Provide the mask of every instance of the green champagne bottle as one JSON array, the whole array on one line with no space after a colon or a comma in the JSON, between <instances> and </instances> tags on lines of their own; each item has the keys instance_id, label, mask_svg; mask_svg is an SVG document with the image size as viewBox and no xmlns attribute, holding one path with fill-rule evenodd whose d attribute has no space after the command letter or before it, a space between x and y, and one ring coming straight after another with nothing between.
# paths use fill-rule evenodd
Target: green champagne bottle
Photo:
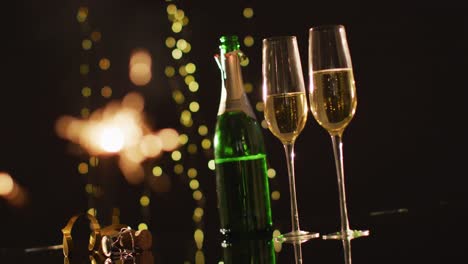
<instances>
[{"instance_id":1,"label":"green champagne bottle","mask_svg":"<svg viewBox=\"0 0 468 264\"><path fill-rule=\"evenodd\" d=\"M214 56L221 70L221 78L222 90L214 138L214 150L218 209L220 220L220 231L229 242L239 239L256 238L262 237L268 240L272 235L272 218L268 177L267 172L266 153L262 131L243 88L243 82L240 65L240 61L242 54L237 36L221 36L220 41L220 54Z\"/></svg>"}]
</instances>

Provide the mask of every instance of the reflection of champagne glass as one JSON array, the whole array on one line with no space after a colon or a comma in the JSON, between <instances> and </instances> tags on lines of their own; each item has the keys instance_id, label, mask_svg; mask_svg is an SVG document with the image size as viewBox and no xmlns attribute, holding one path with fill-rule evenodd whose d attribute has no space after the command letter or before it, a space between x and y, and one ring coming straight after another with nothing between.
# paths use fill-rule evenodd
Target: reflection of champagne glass
<instances>
[{"instance_id":1,"label":"reflection of champagne glass","mask_svg":"<svg viewBox=\"0 0 468 264\"><path fill-rule=\"evenodd\" d=\"M341 226L341 230L335 233L323 236L324 239L338 239L343 241L345 252L345 260L347 264L351 264L351 249L350 240L362 236L367 236L370 231L350 230L346 206L345 187L343 163L342 142L342 135L345 129L354 116L357 104L357 98L350 54L347 42L345 28L341 25L324 26L314 27L309 30L309 67L310 89L309 98L311 110L315 119L331 136L333 147L339 191Z\"/></svg>"},{"instance_id":2,"label":"reflection of champagne glass","mask_svg":"<svg viewBox=\"0 0 468 264\"><path fill-rule=\"evenodd\" d=\"M264 116L270 130L282 143L284 147L286 156L289 179L291 211L292 231L281 235L275 238L278 242L288 242L298 244L319 236L319 234L300 230L297 204L296 199L294 164L294 144L296 139L303 129L306 123L308 110L301 63L296 36L282 36L278 37L267 38L263 40L263 62L262 66L263 80L263 98L265 105ZM300 246L296 246L296 257L300 250Z\"/></svg>"}]
</instances>

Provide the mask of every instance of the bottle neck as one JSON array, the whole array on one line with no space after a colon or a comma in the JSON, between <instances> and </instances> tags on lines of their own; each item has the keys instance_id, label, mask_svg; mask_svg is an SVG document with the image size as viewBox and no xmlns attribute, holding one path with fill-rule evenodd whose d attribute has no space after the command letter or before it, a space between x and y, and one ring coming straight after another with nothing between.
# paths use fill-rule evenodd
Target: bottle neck
<instances>
[{"instance_id":1,"label":"bottle neck","mask_svg":"<svg viewBox=\"0 0 468 264\"><path fill-rule=\"evenodd\" d=\"M223 55L225 56L221 57L221 63L222 89L220 107L218 111L218 116L228 111L242 111L254 119L256 118L243 87L243 82L242 73L240 65L240 59L239 55L240 51L235 51L229 52Z\"/></svg>"}]
</instances>

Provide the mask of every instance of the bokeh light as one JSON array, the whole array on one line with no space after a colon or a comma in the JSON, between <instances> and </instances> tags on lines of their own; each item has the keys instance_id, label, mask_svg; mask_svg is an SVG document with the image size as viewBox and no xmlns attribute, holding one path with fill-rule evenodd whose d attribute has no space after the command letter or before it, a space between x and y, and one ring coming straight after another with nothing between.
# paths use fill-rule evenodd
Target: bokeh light
<instances>
[{"instance_id":1,"label":"bokeh light","mask_svg":"<svg viewBox=\"0 0 468 264\"><path fill-rule=\"evenodd\" d=\"M28 195L25 189L17 183L9 173L5 172L0 172L0 198L5 199L8 204L12 206L17 208L24 207L27 202L27 197Z\"/></svg>"},{"instance_id":2,"label":"bokeh light","mask_svg":"<svg viewBox=\"0 0 468 264\"><path fill-rule=\"evenodd\" d=\"M208 163L208 167L209 169L214 171L215 169L215 164L214 160L210 160Z\"/></svg>"},{"instance_id":3,"label":"bokeh light","mask_svg":"<svg viewBox=\"0 0 468 264\"><path fill-rule=\"evenodd\" d=\"M272 168L270 168L267 170L267 174L269 178L275 178L276 174L276 170Z\"/></svg>"},{"instance_id":4,"label":"bokeh light","mask_svg":"<svg viewBox=\"0 0 468 264\"><path fill-rule=\"evenodd\" d=\"M144 195L140 198L140 205L144 207L149 206L150 202L150 198L148 196Z\"/></svg>"},{"instance_id":5,"label":"bokeh light","mask_svg":"<svg viewBox=\"0 0 468 264\"><path fill-rule=\"evenodd\" d=\"M255 42L253 37L249 35L245 37L244 38L243 42L246 47L252 47L254 45L254 41Z\"/></svg>"},{"instance_id":6,"label":"bokeh light","mask_svg":"<svg viewBox=\"0 0 468 264\"><path fill-rule=\"evenodd\" d=\"M76 18L77 18L78 22L83 23L86 21L88 14L88 8L86 7L80 7L78 10Z\"/></svg>"},{"instance_id":7,"label":"bokeh light","mask_svg":"<svg viewBox=\"0 0 468 264\"><path fill-rule=\"evenodd\" d=\"M203 149L207 150L211 148L212 144L210 139L206 139L206 138L202 140L201 145Z\"/></svg>"},{"instance_id":8,"label":"bokeh light","mask_svg":"<svg viewBox=\"0 0 468 264\"><path fill-rule=\"evenodd\" d=\"M159 166L155 166L152 170L153 175L157 177L161 176L163 172L162 168Z\"/></svg>"},{"instance_id":9,"label":"bokeh light","mask_svg":"<svg viewBox=\"0 0 468 264\"><path fill-rule=\"evenodd\" d=\"M243 15L244 17L249 19L253 17L254 13L253 9L249 7L245 8L243 10Z\"/></svg>"},{"instance_id":10,"label":"bokeh light","mask_svg":"<svg viewBox=\"0 0 468 264\"><path fill-rule=\"evenodd\" d=\"M10 194L13 190L14 184L13 180L9 174L4 172L0 172L0 196L6 196Z\"/></svg>"},{"instance_id":11,"label":"bokeh light","mask_svg":"<svg viewBox=\"0 0 468 264\"><path fill-rule=\"evenodd\" d=\"M250 82L246 82L245 84L244 82L244 89L246 93L251 93L253 90L253 86Z\"/></svg>"},{"instance_id":12,"label":"bokeh light","mask_svg":"<svg viewBox=\"0 0 468 264\"><path fill-rule=\"evenodd\" d=\"M166 76L169 77L173 77L175 73L175 71L174 67L170 66L166 66L165 71L164 71Z\"/></svg>"},{"instance_id":13,"label":"bokeh light","mask_svg":"<svg viewBox=\"0 0 468 264\"><path fill-rule=\"evenodd\" d=\"M87 75L89 72L89 65L87 64L81 64L80 67L80 74L83 75Z\"/></svg>"},{"instance_id":14,"label":"bokeh light","mask_svg":"<svg viewBox=\"0 0 468 264\"><path fill-rule=\"evenodd\" d=\"M280 198L280 192L278 191L273 191L271 194L272 201L273 200L279 200Z\"/></svg>"},{"instance_id":15,"label":"bokeh light","mask_svg":"<svg viewBox=\"0 0 468 264\"><path fill-rule=\"evenodd\" d=\"M189 138L187 135L188 134L181 134L179 137L179 141L180 145L184 145L188 142Z\"/></svg>"},{"instance_id":16,"label":"bokeh light","mask_svg":"<svg viewBox=\"0 0 468 264\"><path fill-rule=\"evenodd\" d=\"M88 164L84 162L80 162L82 163L79 163L78 168L78 172L81 174L87 174L88 172Z\"/></svg>"},{"instance_id":17,"label":"bokeh light","mask_svg":"<svg viewBox=\"0 0 468 264\"><path fill-rule=\"evenodd\" d=\"M97 31L93 31L90 36L91 40L95 42L99 42L101 40L102 36L101 32Z\"/></svg>"},{"instance_id":18,"label":"bokeh light","mask_svg":"<svg viewBox=\"0 0 468 264\"><path fill-rule=\"evenodd\" d=\"M83 97L90 97L92 92L91 88L86 86L82 88L81 93Z\"/></svg>"},{"instance_id":19,"label":"bokeh light","mask_svg":"<svg viewBox=\"0 0 468 264\"><path fill-rule=\"evenodd\" d=\"M177 104L183 104L185 101L185 97L182 92L178 90L174 90L172 94L172 96L174 100Z\"/></svg>"},{"instance_id":20,"label":"bokeh light","mask_svg":"<svg viewBox=\"0 0 468 264\"><path fill-rule=\"evenodd\" d=\"M187 41L184 39L179 39L176 43L176 47L180 50L184 50L187 46Z\"/></svg>"},{"instance_id":21,"label":"bokeh light","mask_svg":"<svg viewBox=\"0 0 468 264\"><path fill-rule=\"evenodd\" d=\"M196 177L198 173L196 169L194 168L190 168L189 170L188 168L187 175L189 178L194 178Z\"/></svg>"},{"instance_id":22,"label":"bokeh light","mask_svg":"<svg viewBox=\"0 0 468 264\"><path fill-rule=\"evenodd\" d=\"M138 226L138 230L148 230L148 225L145 223L140 223Z\"/></svg>"},{"instance_id":23,"label":"bokeh light","mask_svg":"<svg viewBox=\"0 0 468 264\"><path fill-rule=\"evenodd\" d=\"M152 77L152 60L151 56L147 50L143 49L139 49L132 52L130 57L129 68L129 76L132 83L138 86L143 86L147 84L151 81Z\"/></svg>"},{"instance_id":24,"label":"bokeh light","mask_svg":"<svg viewBox=\"0 0 468 264\"><path fill-rule=\"evenodd\" d=\"M91 40L87 39L84 39L82 42L82 46L83 50L90 50L92 48L92 44Z\"/></svg>"},{"instance_id":25,"label":"bokeh light","mask_svg":"<svg viewBox=\"0 0 468 264\"><path fill-rule=\"evenodd\" d=\"M196 69L196 65L193 63L187 63L186 68L187 73L191 74L195 73Z\"/></svg>"},{"instance_id":26,"label":"bokeh light","mask_svg":"<svg viewBox=\"0 0 468 264\"><path fill-rule=\"evenodd\" d=\"M189 104L189 108L191 112L198 112L200 108L199 103L197 102L192 102Z\"/></svg>"},{"instance_id":27,"label":"bokeh light","mask_svg":"<svg viewBox=\"0 0 468 264\"><path fill-rule=\"evenodd\" d=\"M173 23L171 28L174 33L178 33L182 30L183 24L181 22L177 21Z\"/></svg>"},{"instance_id":28,"label":"bokeh light","mask_svg":"<svg viewBox=\"0 0 468 264\"><path fill-rule=\"evenodd\" d=\"M179 147L179 139L178 141L179 136L178 132L174 129L168 128L164 128L166 129L162 129L158 132L159 138L160 136L162 143L163 141L163 148L161 148L165 151L170 151L175 149Z\"/></svg>"},{"instance_id":29,"label":"bokeh light","mask_svg":"<svg viewBox=\"0 0 468 264\"><path fill-rule=\"evenodd\" d=\"M188 145L187 148L187 152L190 154L196 154L198 149L196 144L192 143Z\"/></svg>"},{"instance_id":30,"label":"bokeh light","mask_svg":"<svg viewBox=\"0 0 468 264\"><path fill-rule=\"evenodd\" d=\"M107 70L109 69L111 64L109 59L105 58L103 58L99 60L99 66L101 70Z\"/></svg>"},{"instance_id":31,"label":"bokeh light","mask_svg":"<svg viewBox=\"0 0 468 264\"><path fill-rule=\"evenodd\" d=\"M199 88L199 84L196 82L194 81L189 84L189 89L191 92L195 92L198 91Z\"/></svg>"},{"instance_id":32,"label":"bokeh light","mask_svg":"<svg viewBox=\"0 0 468 264\"><path fill-rule=\"evenodd\" d=\"M165 43L166 47L170 48L174 48L176 44L176 41L174 37L168 37L167 39L166 37Z\"/></svg>"},{"instance_id":33,"label":"bokeh light","mask_svg":"<svg viewBox=\"0 0 468 264\"><path fill-rule=\"evenodd\" d=\"M195 79L193 75L188 75L186 76L185 76L184 80L185 84L189 85L190 83L195 81Z\"/></svg>"},{"instance_id":34,"label":"bokeh light","mask_svg":"<svg viewBox=\"0 0 468 264\"><path fill-rule=\"evenodd\" d=\"M202 136L203 136L207 135L208 131L208 127L205 125L200 125L198 129L198 133Z\"/></svg>"},{"instance_id":35,"label":"bokeh light","mask_svg":"<svg viewBox=\"0 0 468 264\"><path fill-rule=\"evenodd\" d=\"M182 56L183 55L182 51L178 49L174 49L172 52L172 57L177 60L179 60Z\"/></svg>"},{"instance_id":36,"label":"bokeh light","mask_svg":"<svg viewBox=\"0 0 468 264\"><path fill-rule=\"evenodd\" d=\"M110 86L104 86L101 90L101 95L105 98L110 98L112 95L112 90Z\"/></svg>"}]
</instances>

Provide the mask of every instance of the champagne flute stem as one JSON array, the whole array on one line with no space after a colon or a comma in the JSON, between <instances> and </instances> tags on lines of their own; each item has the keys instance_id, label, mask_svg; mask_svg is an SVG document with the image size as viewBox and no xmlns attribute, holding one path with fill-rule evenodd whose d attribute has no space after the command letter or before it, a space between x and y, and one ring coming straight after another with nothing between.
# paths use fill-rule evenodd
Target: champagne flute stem
<instances>
[{"instance_id":1,"label":"champagne flute stem","mask_svg":"<svg viewBox=\"0 0 468 264\"><path fill-rule=\"evenodd\" d=\"M289 178L290 200L291 214L291 218L292 230L295 232L300 230L299 224L299 220L297 204L296 195L295 179L294 160L294 143L284 143L284 147L287 161L288 174Z\"/></svg>"},{"instance_id":2,"label":"champagne flute stem","mask_svg":"<svg viewBox=\"0 0 468 264\"><path fill-rule=\"evenodd\" d=\"M303 263L302 258L302 253L301 244L299 243L294 243L293 246L294 246L295 262L297 264L301 264Z\"/></svg>"},{"instance_id":3,"label":"champagne flute stem","mask_svg":"<svg viewBox=\"0 0 468 264\"><path fill-rule=\"evenodd\" d=\"M343 244L343 248L344 254L345 264L350 264L352 263L351 258L351 239L348 237L342 239Z\"/></svg>"},{"instance_id":4,"label":"champagne flute stem","mask_svg":"<svg viewBox=\"0 0 468 264\"><path fill-rule=\"evenodd\" d=\"M341 234L343 237L347 237L349 230L350 232L347 210L345 188L345 184L343 162L342 139L341 133L337 135L331 135L333 145L333 149L336 169L338 185L339 193L340 208L341 230Z\"/></svg>"},{"instance_id":5,"label":"champagne flute stem","mask_svg":"<svg viewBox=\"0 0 468 264\"><path fill-rule=\"evenodd\" d=\"M337 135L331 135L333 147L335 162L338 183L339 193L340 208L341 230L341 239L342 237L345 264L351 264L351 238L348 236L350 231L347 210L345 188L344 170L343 163L343 155L342 138L341 133Z\"/></svg>"}]
</instances>

